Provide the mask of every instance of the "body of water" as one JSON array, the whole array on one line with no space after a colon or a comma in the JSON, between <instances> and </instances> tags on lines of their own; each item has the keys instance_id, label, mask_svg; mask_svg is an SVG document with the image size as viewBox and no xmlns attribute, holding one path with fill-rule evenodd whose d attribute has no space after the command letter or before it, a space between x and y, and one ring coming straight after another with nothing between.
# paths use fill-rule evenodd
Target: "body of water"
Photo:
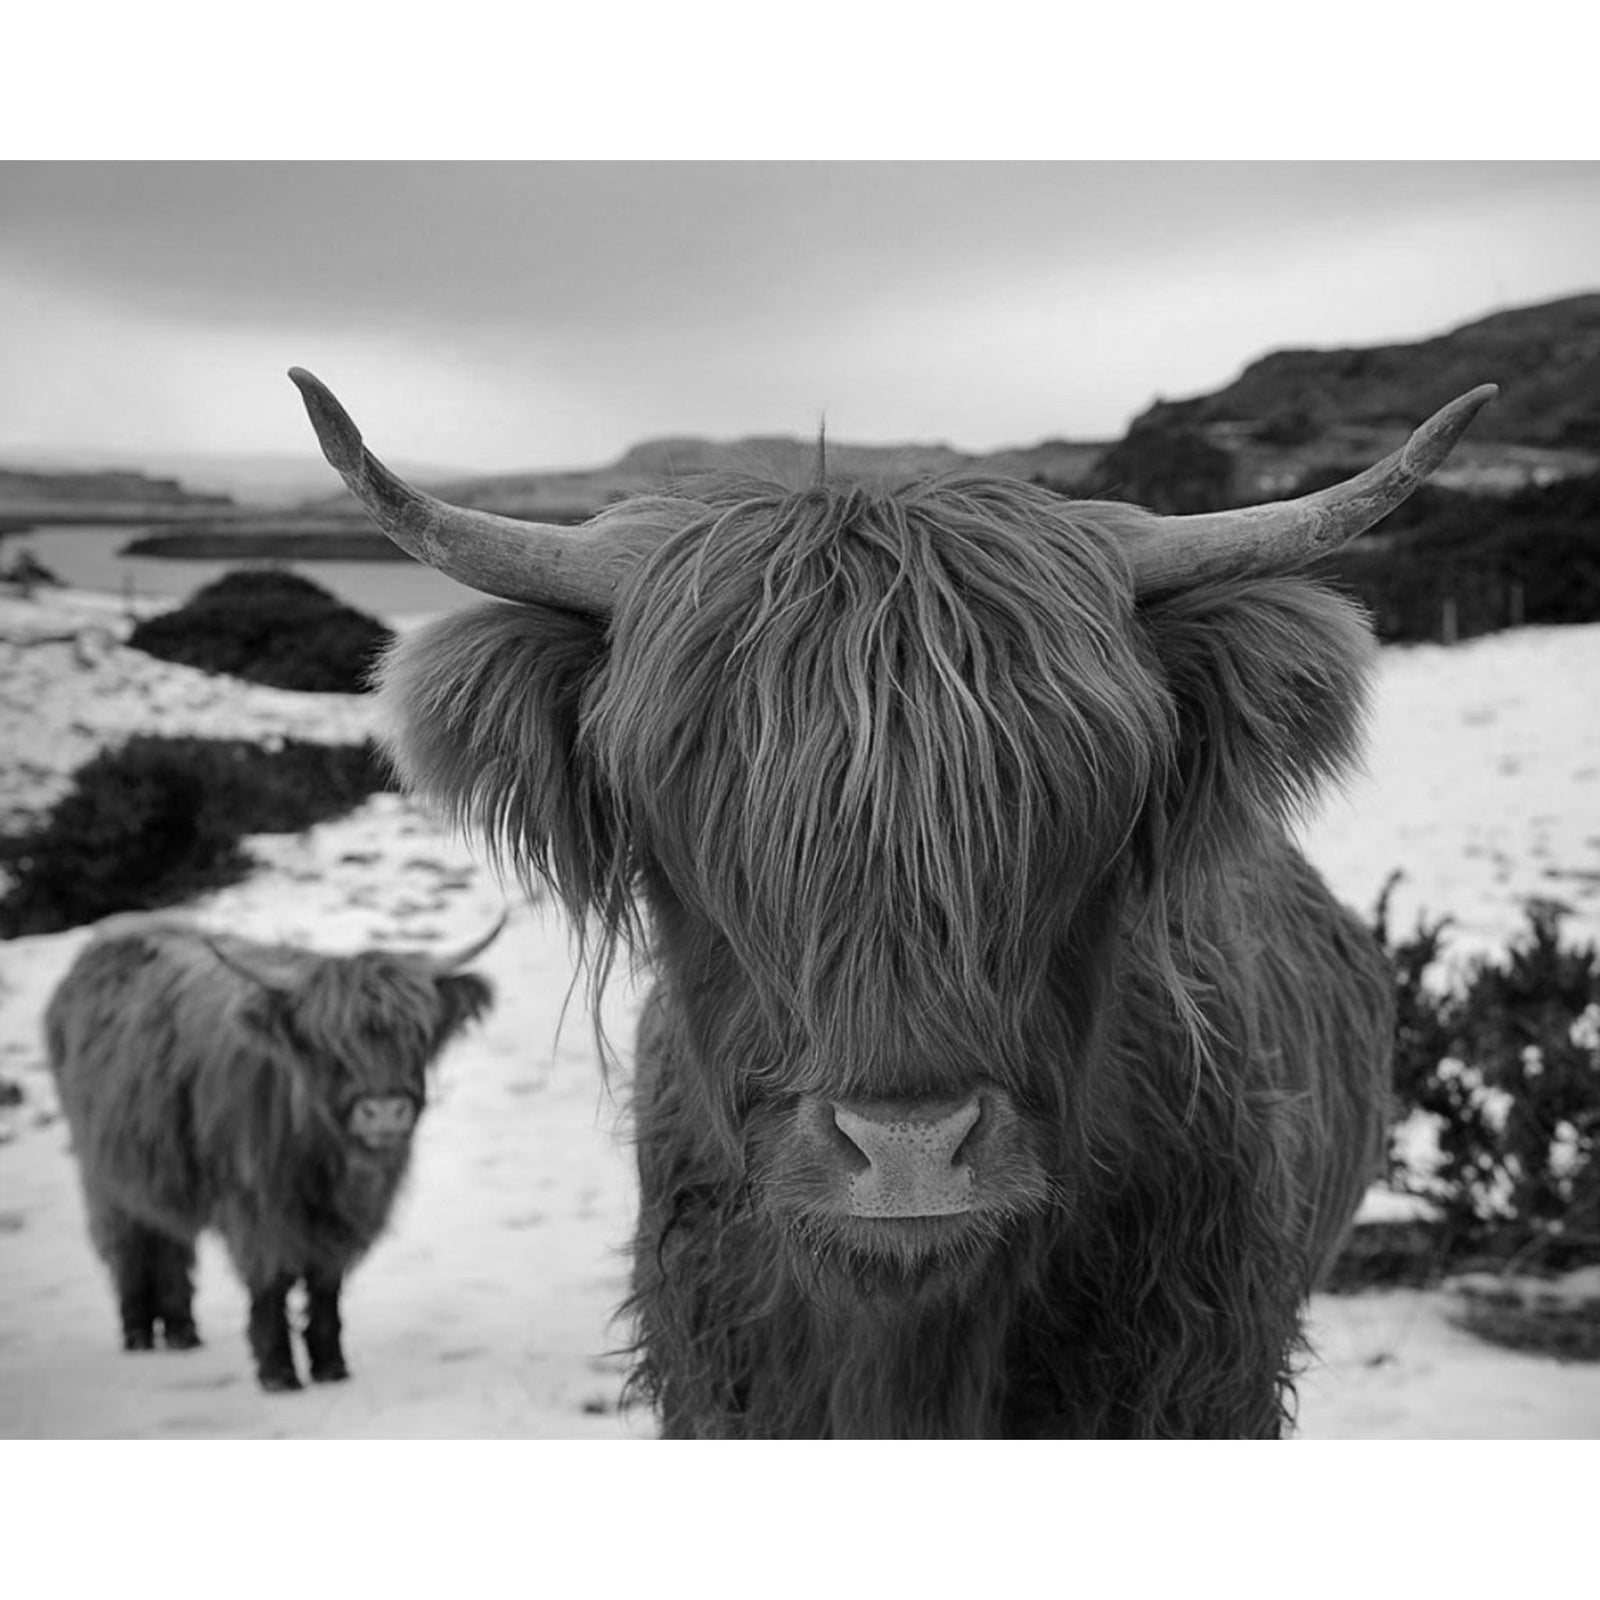
<instances>
[{"instance_id":1,"label":"body of water","mask_svg":"<svg viewBox=\"0 0 1600 1600\"><path fill-rule=\"evenodd\" d=\"M125 557L118 552L138 534L136 529L108 525L52 526L10 536L0 546L0 560L7 561L20 550L26 549L69 587L140 599L185 600L197 590L236 568L267 564L291 568L350 605L383 620L443 612L482 597L425 566L409 560L386 562L319 561L262 562Z\"/></svg>"}]
</instances>

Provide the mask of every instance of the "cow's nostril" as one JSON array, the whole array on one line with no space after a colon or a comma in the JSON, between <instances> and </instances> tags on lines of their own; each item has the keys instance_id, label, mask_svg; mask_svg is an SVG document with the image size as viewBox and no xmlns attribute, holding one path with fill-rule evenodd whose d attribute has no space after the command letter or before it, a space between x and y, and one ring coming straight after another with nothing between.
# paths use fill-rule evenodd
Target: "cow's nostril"
<instances>
[{"instance_id":1,"label":"cow's nostril","mask_svg":"<svg viewBox=\"0 0 1600 1600\"><path fill-rule=\"evenodd\" d=\"M981 1116L981 1105L976 1095L952 1109L942 1104L916 1104L888 1107L855 1107L841 1102L833 1105L834 1123L869 1160L875 1162L880 1155L891 1159L907 1157L932 1163L951 1163Z\"/></svg>"},{"instance_id":2,"label":"cow's nostril","mask_svg":"<svg viewBox=\"0 0 1600 1600\"><path fill-rule=\"evenodd\" d=\"M848 1209L860 1216L903 1217L952 1214L974 1208L974 1172L960 1157L961 1150L981 1116L981 1103L976 1093L963 1102L849 1104L835 1103L832 1108L835 1125L867 1160L867 1167L852 1174L848 1181Z\"/></svg>"}]
</instances>

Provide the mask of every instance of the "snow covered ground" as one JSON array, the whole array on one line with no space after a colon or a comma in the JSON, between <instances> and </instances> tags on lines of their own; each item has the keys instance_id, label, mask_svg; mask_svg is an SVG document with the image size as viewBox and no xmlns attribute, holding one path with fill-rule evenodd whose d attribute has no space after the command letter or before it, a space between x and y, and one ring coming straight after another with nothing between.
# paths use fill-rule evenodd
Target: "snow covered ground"
<instances>
[{"instance_id":1,"label":"snow covered ground","mask_svg":"<svg viewBox=\"0 0 1600 1600\"><path fill-rule=\"evenodd\" d=\"M266 740L287 735L330 743L357 742L371 730L372 708L361 696L311 696L201 673L120 646L131 624L121 600L88 592L48 595L30 604L0 592L0 830L11 831L29 814L47 806L66 789L71 771L108 743L135 734Z\"/></svg>"},{"instance_id":2,"label":"snow covered ground","mask_svg":"<svg viewBox=\"0 0 1600 1600\"><path fill-rule=\"evenodd\" d=\"M1309 851L1341 895L1364 912L1370 911L1387 875L1398 866L1406 875L1392 899L1391 927L1408 931L1419 912L1453 918L1451 944L1459 957L1495 949L1526 924L1521 905L1530 897L1551 898L1571 907L1570 935L1600 939L1600 625L1577 628L1528 628L1458 644L1396 647L1385 650L1363 777L1328 802L1303 835Z\"/></svg>"},{"instance_id":3,"label":"snow covered ground","mask_svg":"<svg viewBox=\"0 0 1600 1600\"><path fill-rule=\"evenodd\" d=\"M38 1038L43 1002L88 936L87 929L0 943L0 1076L23 1086L23 1104L0 1112L0 1437L649 1438L651 1417L618 1409L625 1328L610 1320L624 1288L633 1191L619 1085L603 1085L581 998L567 1012L572 953L558 917L511 894L513 922L480 964L500 988L496 1011L444 1057L396 1226L353 1279L345 1307L352 1383L280 1397L257 1392L244 1346L245 1296L213 1242L202 1246L197 1313L207 1345L191 1354L122 1355L110 1293L84 1232L76 1179ZM1366 910L1392 867L1406 868L1397 915L1449 911L1478 948L1491 948L1519 926L1526 895L1558 896L1573 907L1572 931L1600 937L1600 626L1524 631L1454 647L1386 652L1367 777L1306 830L1307 844L1342 894ZM234 686L124 650L117 607L89 596L52 597L32 605L0 599L0 810L45 803L66 771L102 740L131 729L351 739L370 726L363 702ZM1300 1384L1302 1437L1600 1437L1600 1369L1505 1351L1454 1328L1438 1295L1410 1291L1317 1299L1312 1316L1318 1358ZM377 941L448 946L480 933L508 900L494 878L407 799L380 795L354 815L301 836L258 839L261 871L193 908L209 924L336 949ZM620 983L608 1000L608 1026L625 1051L638 993Z\"/></svg>"}]
</instances>

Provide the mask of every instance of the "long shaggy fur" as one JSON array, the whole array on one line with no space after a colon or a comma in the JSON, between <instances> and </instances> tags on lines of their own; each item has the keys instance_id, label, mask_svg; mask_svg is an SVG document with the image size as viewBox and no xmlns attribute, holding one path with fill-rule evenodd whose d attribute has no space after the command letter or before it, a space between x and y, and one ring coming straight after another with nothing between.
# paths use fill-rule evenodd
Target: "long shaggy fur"
<instances>
[{"instance_id":1,"label":"long shaggy fur","mask_svg":"<svg viewBox=\"0 0 1600 1600\"><path fill-rule=\"evenodd\" d=\"M1285 1418L1304 1295L1341 1236L1376 1157L1387 1060L1389 990L1378 951L1294 851L1285 827L1353 759L1373 644L1355 609L1297 577L1211 585L1155 604L1136 603L1121 542L1145 514L1110 504L1068 503L1011 480L954 479L891 490L822 485L797 493L736 479L616 508L664 535L621 599L609 630L539 606L488 606L438 623L396 646L383 674L394 750L407 776L526 875L550 880L592 941L597 976L622 946L653 959L659 982L640 1035L635 1103L643 1200L636 1253L637 1384L681 1435L1274 1435ZM1049 1195L972 1230L932 1276L861 1260L838 1231L798 1218L788 1154L801 1101L960 1097L982 1079L1014 1102Z\"/></svg>"},{"instance_id":2,"label":"long shaggy fur","mask_svg":"<svg viewBox=\"0 0 1600 1600\"><path fill-rule=\"evenodd\" d=\"M345 1123L351 1105L362 1096L407 1096L419 1110L426 1104L426 1069L449 1039L490 1004L490 987L476 974L435 974L424 958L375 950L339 958L202 930L180 920L153 916L116 919L88 944L54 993L45 1017L47 1046L80 1170L93 1239L115 1273L123 1271L130 1240L142 1236L171 1241L186 1254L207 1225L220 1231L242 1280L255 1292L275 1282L308 1277L335 1284L380 1237L409 1166L410 1146L370 1151L352 1140Z\"/></svg>"}]
</instances>

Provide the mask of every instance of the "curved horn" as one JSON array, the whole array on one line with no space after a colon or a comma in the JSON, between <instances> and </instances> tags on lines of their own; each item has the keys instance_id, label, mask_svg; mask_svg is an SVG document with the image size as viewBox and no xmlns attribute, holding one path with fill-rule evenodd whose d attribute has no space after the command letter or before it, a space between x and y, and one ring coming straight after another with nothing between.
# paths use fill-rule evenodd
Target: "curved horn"
<instances>
[{"instance_id":1,"label":"curved horn","mask_svg":"<svg viewBox=\"0 0 1600 1600\"><path fill-rule=\"evenodd\" d=\"M197 929L199 938L219 963L237 975L270 994L281 998L293 995L298 989L293 977L265 972L252 963L229 953L224 946L206 931Z\"/></svg>"},{"instance_id":2,"label":"curved horn","mask_svg":"<svg viewBox=\"0 0 1600 1600\"><path fill-rule=\"evenodd\" d=\"M493 944L509 922L509 910L502 910L500 917L487 933L465 948L453 955L435 957L432 962L438 972L444 973L455 971L469 964Z\"/></svg>"},{"instance_id":3,"label":"curved horn","mask_svg":"<svg viewBox=\"0 0 1600 1600\"><path fill-rule=\"evenodd\" d=\"M1476 413L1499 392L1495 384L1483 384L1452 401L1416 430L1404 446L1368 470L1343 483L1297 499L1213 513L1154 518L1128 547L1138 595L1155 595L1204 581L1286 571L1329 553L1356 537L1401 503L1444 461Z\"/></svg>"},{"instance_id":4,"label":"curved horn","mask_svg":"<svg viewBox=\"0 0 1600 1600\"><path fill-rule=\"evenodd\" d=\"M404 483L365 448L360 431L335 396L313 374L296 366L288 374L300 390L323 453L382 531L407 554L465 585L501 599L541 603L598 616L609 615L621 585L655 540L639 530L606 529L597 533L515 519L450 505Z\"/></svg>"}]
</instances>

